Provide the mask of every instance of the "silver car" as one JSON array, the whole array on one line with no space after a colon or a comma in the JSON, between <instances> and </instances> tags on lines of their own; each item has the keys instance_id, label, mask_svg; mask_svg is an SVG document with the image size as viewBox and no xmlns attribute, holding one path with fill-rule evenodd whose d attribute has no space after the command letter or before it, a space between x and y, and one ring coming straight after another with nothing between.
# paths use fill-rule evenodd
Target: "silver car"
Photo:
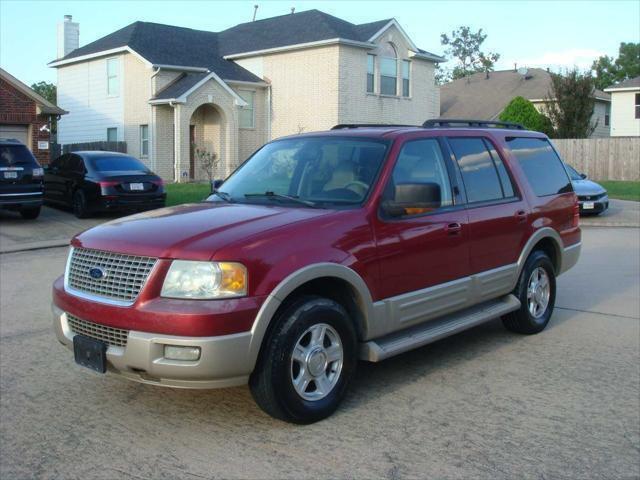
<instances>
[{"instance_id":1,"label":"silver car","mask_svg":"<svg viewBox=\"0 0 640 480\"><path fill-rule=\"evenodd\" d=\"M587 179L586 174L577 172L573 167L566 165L575 192L578 197L580 213L581 215L588 214L599 214L607 210L609 206L609 199L606 189L597 183Z\"/></svg>"}]
</instances>

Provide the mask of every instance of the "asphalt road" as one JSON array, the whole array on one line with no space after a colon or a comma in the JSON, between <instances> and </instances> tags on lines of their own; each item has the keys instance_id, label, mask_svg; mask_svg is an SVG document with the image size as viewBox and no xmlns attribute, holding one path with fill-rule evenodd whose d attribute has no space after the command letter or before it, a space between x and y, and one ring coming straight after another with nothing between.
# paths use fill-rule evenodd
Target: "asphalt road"
<instances>
[{"instance_id":1,"label":"asphalt road","mask_svg":"<svg viewBox=\"0 0 640 480\"><path fill-rule=\"evenodd\" d=\"M549 328L540 335L527 337L507 333L497 321L379 364L361 364L356 382L341 409L332 418L307 427L293 426L267 418L254 404L247 388L210 391L186 391L147 386L93 373L74 364L70 353L56 342L50 326L50 283L63 269L67 249L61 248L0 255L0 478L109 478L157 479L246 478L516 478L521 479L640 478L640 229L585 229L583 256L578 266L559 279L558 306Z\"/></svg>"}]
</instances>

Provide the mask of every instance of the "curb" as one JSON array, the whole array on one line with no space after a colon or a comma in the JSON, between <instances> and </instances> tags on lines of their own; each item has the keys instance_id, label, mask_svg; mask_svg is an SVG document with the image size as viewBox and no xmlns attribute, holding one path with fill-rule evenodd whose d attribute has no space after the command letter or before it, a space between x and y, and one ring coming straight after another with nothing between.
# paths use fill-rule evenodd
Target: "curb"
<instances>
[{"instance_id":1,"label":"curb","mask_svg":"<svg viewBox=\"0 0 640 480\"><path fill-rule=\"evenodd\" d=\"M61 247L65 247L69 246L69 240L61 239L54 240L35 242L28 243L7 247L0 247L0 254L16 253L20 252L53 248Z\"/></svg>"}]
</instances>

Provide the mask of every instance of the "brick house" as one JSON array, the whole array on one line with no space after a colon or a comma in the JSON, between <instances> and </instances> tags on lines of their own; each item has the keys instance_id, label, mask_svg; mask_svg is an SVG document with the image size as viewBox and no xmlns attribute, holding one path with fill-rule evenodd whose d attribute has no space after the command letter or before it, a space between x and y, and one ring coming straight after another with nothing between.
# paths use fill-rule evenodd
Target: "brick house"
<instances>
[{"instance_id":1,"label":"brick house","mask_svg":"<svg viewBox=\"0 0 640 480\"><path fill-rule=\"evenodd\" d=\"M357 25L316 10L310 10L237 25L221 32L210 32L139 21L78 49L78 25L67 16L59 29L59 59L48 64L58 70L58 105L72 112L61 120L58 131L60 144L110 140L126 141L128 153L140 158L165 179L179 181L205 178L194 155L195 147L219 154L220 166L215 176L225 176L269 139L304 131L323 130L339 123L422 123L425 119L437 117L439 112L439 91L434 81L435 65L445 59L418 48L394 18Z\"/></svg>"},{"instance_id":2,"label":"brick house","mask_svg":"<svg viewBox=\"0 0 640 480\"><path fill-rule=\"evenodd\" d=\"M0 121L0 138L14 138L25 144L33 153L40 164L47 164L49 160L50 132L51 118L68 113L49 102L23 83L4 70L0 68Z\"/></svg>"}]
</instances>

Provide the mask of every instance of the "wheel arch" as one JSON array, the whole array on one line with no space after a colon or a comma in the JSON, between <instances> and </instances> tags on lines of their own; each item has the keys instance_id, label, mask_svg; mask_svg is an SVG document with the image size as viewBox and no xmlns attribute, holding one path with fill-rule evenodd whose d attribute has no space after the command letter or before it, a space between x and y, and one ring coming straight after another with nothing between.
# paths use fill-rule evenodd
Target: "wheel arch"
<instances>
[{"instance_id":1,"label":"wheel arch","mask_svg":"<svg viewBox=\"0 0 640 480\"><path fill-rule=\"evenodd\" d=\"M343 265L328 263L318 263L303 268L292 273L278 284L264 302L259 311L251 331L252 337L249 352L251 364L255 366L264 340L267 336L273 319L287 300L301 294L315 294L325 296L334 300L343 305L353 320L359 340L366 338L369 327L369 321L372 317L373 303L369 289L360 275L350 268Z\"/></svg>"},{"instance_id":2,"label":"wheel arch","mask_svg":"<svg viewBox=\"0 0 640 480\"><path fill-rule=\"evenodd\" d=\"M549 256L554 267L556 275L560 274L562 270L563 243L561 238L557 231L550 227L546 227L536 231L527 242L521 253L517 263L518 269L516 278L519 278L521 272L527 259L532 252L536 250L542 250Z\"/></svg>"}]
</instances>

